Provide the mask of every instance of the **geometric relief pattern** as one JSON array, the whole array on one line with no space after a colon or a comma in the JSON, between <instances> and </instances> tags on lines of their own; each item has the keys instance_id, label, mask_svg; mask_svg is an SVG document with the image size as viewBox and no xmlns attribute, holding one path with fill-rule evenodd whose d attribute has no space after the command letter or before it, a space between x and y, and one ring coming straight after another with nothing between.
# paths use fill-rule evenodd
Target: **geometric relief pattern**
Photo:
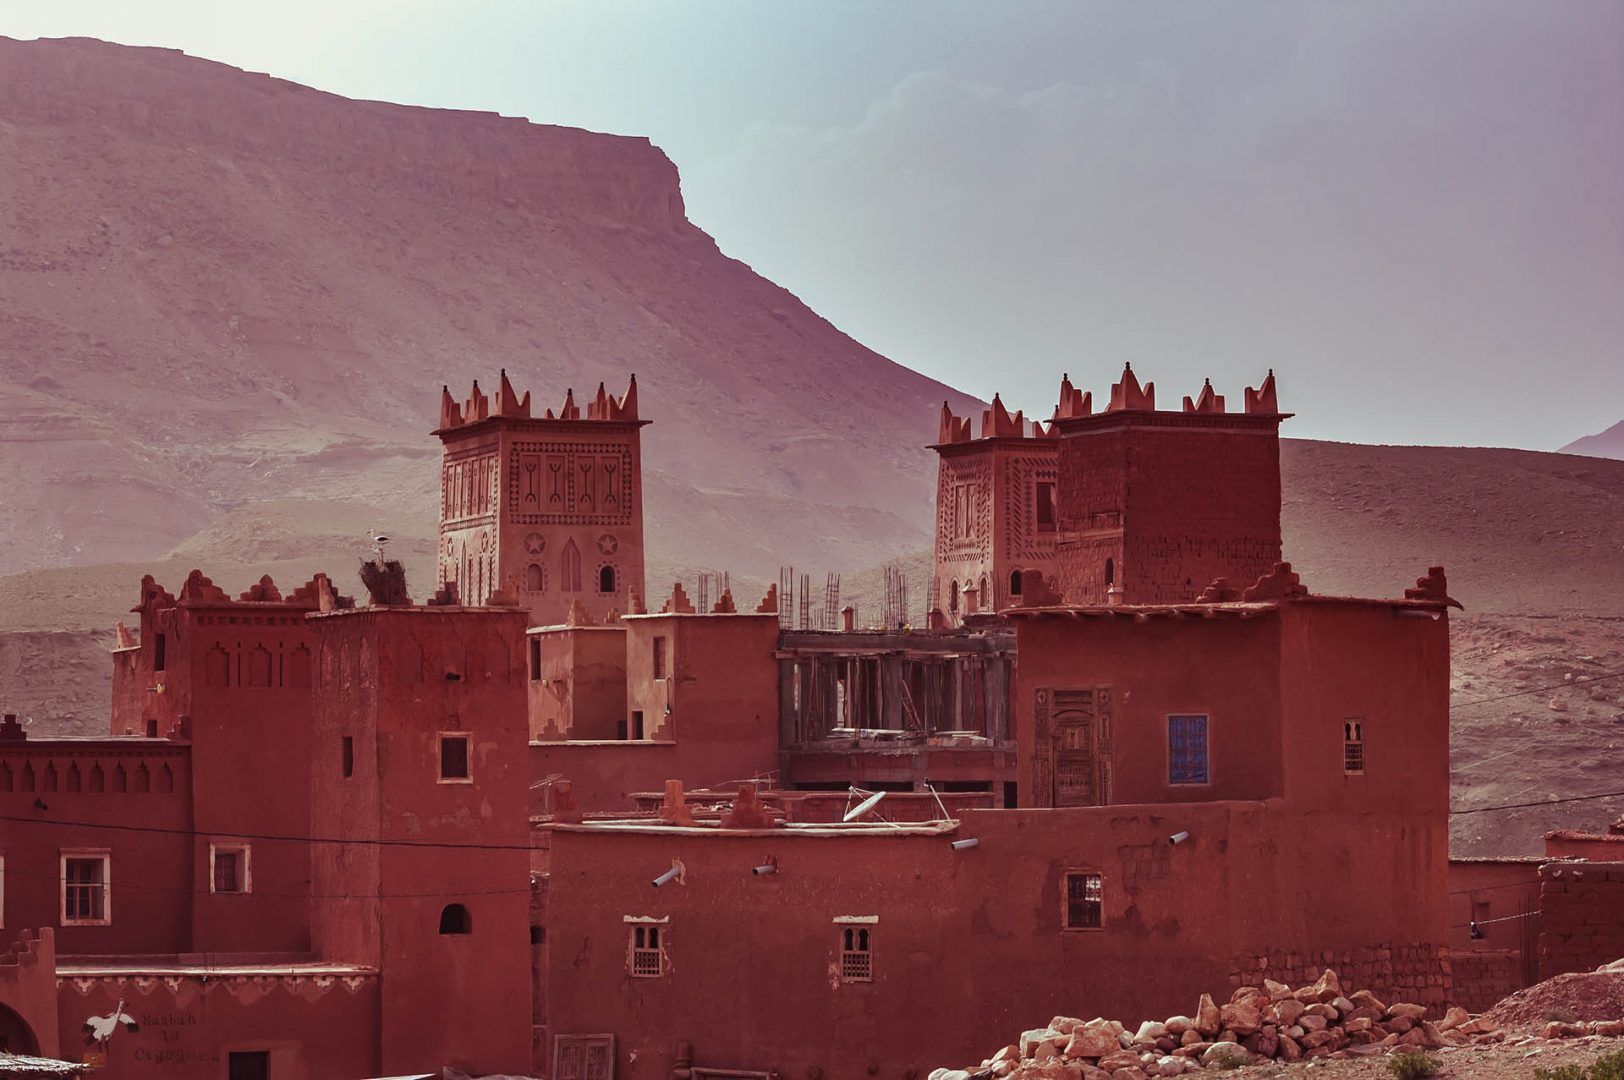
<instances>
[{"instance_id":1,"label":"geometric relief pattern","mask_svg":"<svg viewBox=\"0 0 1624 1080\"><path fill-rule=\"evenodd\" d=\"M1038 532L1036 516L1037 486L1041 483L1055 484L1058 474L1055 457L1028 456L1009 457L1005 463L1005 514L1003 536L1007 555L1018 560L1052 554L1055 538L1054 531Z\"/></svg>"},{"instance_id":2,"label":"geometric relief pattern","mask_svg":"<svg viewBox=\"0 0 1624 1080\"><path fill-rule=\"evenodd\" d=\"M956 460L943 459L940 465L938 511L936 532L938 557L973 555L990 558L992 510L990 463L984 459Z\"/></svg>"},{"instance_id":3,"label":"geometric relief pattern","mask_svg":"<svg viewBox=\"0 0 1624 1080\"><path fill-rule=\"evenodd\" d=\"M632 499L627 487L631 474L631 450L624 444L520 442L512 447L506 500L508 521L530 525L565 524L629 525Z\"/></svg>"},{"instance_id":4,"label":"geometric relief pattern","mask_svg":"<svg viewBox=\"0 0 1624 1080\"><path fill-rule=\"evenodd\" d=\"M442 470L442 493L440 517L442 524L489 518L494 514L497 497L498 465L496 455L483 448L472 448L446 455Z\"/></svg>"}]
</instances>

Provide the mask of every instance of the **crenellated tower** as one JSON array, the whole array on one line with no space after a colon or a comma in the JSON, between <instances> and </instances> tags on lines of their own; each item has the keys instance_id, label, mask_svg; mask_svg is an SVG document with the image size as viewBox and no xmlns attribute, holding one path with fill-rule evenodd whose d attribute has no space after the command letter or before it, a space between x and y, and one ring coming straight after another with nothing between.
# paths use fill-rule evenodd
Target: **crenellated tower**
<instances>
[{"instance_id":1,"label":"crenellated tower","mask_svg":"<svg viewBox=\"0 0 1624 1080\"><path fill-rule=\"evenodd\" d=\"M602 383L583 413L570 389L559 411L532 416L530 393L519 396L503 371L494 399L475 384L468 398L459 403L443 388L438 435L444 445L436 579L441 586L454 584L461 604L484 605L495 591L515 590L533 625L562 625L574 600L595 620L628 609L630 592L644 596L644 557L641 488L640 428L649 422L639 418L635 375L623 396L609 396Z\"/></svg>"},{"instance_id":2,"label":"crenellated tower","mask_svg":"<svg viewBox=\"0 0 1624 1080\"><path fill-rule=\"evenodd\" d=\"M1190 602L1216 577L1249 585L1281 561L1279 424L1291 414L1280 413L1272 370L1258 389L1246 388L1243 412L1230 412L1208 381L1195 398L1184 397L1182 411L1157 410L1154 383L1141 384L1127 365L1104 412L1092 413L1090 395L1079 393L1064 379L1051 431L1058 435L1057 557L1060 595L1070 604Z\"/></svg>"},{"instance_id":3,"label":"crenellated tower","mask_svg":"<svg viewBox=\"0 0 1624 1080\"><path fill-rule=\"evenodd\" d=\"M1026 420L1021 412L1010 414L996 394L990 407L982 413L980 437L972 437L971 418L959 418L943 403L938 440L939 469L931 605L952 625L975 611L988 611L1020 602L1023 571L1039 571L1046 579L1056 574L1056 498L1058 442L1052 427Z\"/></svg>"}]
</instances>

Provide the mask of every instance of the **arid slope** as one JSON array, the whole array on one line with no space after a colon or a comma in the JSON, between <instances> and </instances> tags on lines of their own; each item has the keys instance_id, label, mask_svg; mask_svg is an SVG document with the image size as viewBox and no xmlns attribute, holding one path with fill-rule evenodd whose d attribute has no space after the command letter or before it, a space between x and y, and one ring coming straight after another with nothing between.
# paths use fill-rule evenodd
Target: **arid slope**
<instances>
[{"instance_id":1,"label":"arid slope","mask_svg":"<svg viewBox=\"0 0 1624 1080\"><path fill-rule=\"evenodd\" d=\"M934 409L947 397L962 411L974 402L867 349L734 259L685 217L676 167L646 140L532 124L522 119L354 101L176 53L82 40L0 41L0 369L0 482L8 493L0 527L0 571L158 558L227 510L259 499L337 499L384 506L422 498L434 478L438 388L507 370L545 406L637 372L645 418L651 507L680 503L687 513L673 558L738 539L738 556L767 573L780 557L832 548L869 563L924 543L933 464L917 450L934 435Z\"/></svg>"}]
</instances>

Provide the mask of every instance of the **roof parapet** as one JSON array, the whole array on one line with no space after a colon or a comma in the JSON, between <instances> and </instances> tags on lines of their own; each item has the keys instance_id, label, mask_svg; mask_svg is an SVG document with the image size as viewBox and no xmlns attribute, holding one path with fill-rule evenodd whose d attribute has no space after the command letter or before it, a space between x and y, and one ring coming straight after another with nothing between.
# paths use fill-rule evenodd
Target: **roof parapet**
<instances>
[{"instance_id":1,"label":"roof parapet","mask_svg":"<svg viewBox=\"0 0 1624 1080\"><path fill-rule=\"evenodd\" d=\"M447 430L478 422L493 416L505 418L533 419L531 394L527 389L521 397L502 368L493 411L491 397L480 389L478 381L474 380L468 398L459 403L451 394L448 386L443 386L438 430ZM625 393L619 397L609 395L601 382L593 400L588 403L585 420L639 421L637 383L633 373ZM548 408L539 419L578 421L584 417L570 387L558 412Z\"/></svg>"}]
</instances>

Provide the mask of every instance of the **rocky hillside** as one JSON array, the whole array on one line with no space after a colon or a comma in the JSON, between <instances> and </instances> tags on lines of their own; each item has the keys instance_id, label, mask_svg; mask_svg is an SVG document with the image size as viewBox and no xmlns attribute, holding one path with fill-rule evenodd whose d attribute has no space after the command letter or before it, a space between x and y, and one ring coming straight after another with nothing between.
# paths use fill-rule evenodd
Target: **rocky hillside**
<instances>
[{"instance_id":1,"label":"rocky hillside","mask_svg":"<svg viewBox=\"0 0 1624 1080\"><path fill-rule=\"evenodd\" d=\"M784 291L728 257L685 216L676 166L646 140L527 123L524 119L354 101L169 51L76 40L0 41L0 375L0 471L8 512L0 520L0 571L158 558L230 509L266 498L419 505L433 484L438 387L506 370L545 403L638 373L645 418L652 525L675 560L727 542L759 572L835 547L857 564L924 545L933 463L917 449L935 435L935 408L947 397L962 411L974 402L859 345Z\"/></svg>"}]
</instances>

